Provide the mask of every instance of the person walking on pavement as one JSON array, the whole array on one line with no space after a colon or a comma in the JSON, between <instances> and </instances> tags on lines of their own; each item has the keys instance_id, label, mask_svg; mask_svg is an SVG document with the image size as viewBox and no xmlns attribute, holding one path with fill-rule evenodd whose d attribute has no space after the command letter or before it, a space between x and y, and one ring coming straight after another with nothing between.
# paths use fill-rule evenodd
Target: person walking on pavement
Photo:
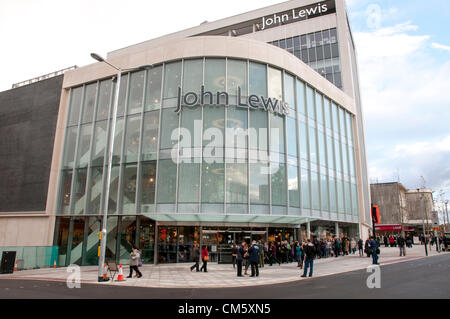
<instances>
[{"instance_id":1,"label":"person walking on pavement","mask_svg":"<svg viewBox=\"0 0 450 319\"><path fill-rule=\"evenodd\" d=\"M233 244L232 251L232 261L233 267L235 270L237 255L237 248L236 244Z\"/></svg>"},{"instance_id":2,"label":"person walking on pavement","mask_svg":"<svg viewBox=\"0 0 450 319\"><path fill-rule=\"evenodd\" d=\"M308 239L304 250L305 258L305 263L303 275L300 277L306 277L308 270L308 268L310 268L309 275L309 277L312 277L313 273L313 269L314 259L316 255L316 249L310 239Z\"/></svg>"},{"instance_id":3,"label":"person walking on pavement","mask_svg":"<svg viewBox=\"0 0 450 319\"><path fill-rule=\"evenodd\" d=\"M195 267L196 271L197 272L201 271L199 269L200 251L199 246L197 243L194 246L193 257L193 261L196 263L190 268L191 272Z\"/></svg>"},{"instance_id":4,"label":"person walking on pavement","mask_svg":"<svg viewBox=\"0 0 450 319\"><path fill-rule=\"evenodd\" d=\"M258 277L259 275L258 263L259 257L259 248L255 241L253 241L252 244L252 246L248 249L249 259L251 266L251 276L249 277Z\"/></svg>"},{"instance_id":5,"label":"person walking on pavement","mask_svg":"<svg viewBox=\"0 0 450 319\"><path fill-rule=\"evenodd\" d=\"M296 267L300 267L301 270L303 268L302 255L302 247L299 242L297 242L296 249L296 259L298 266Z\"/></svg>"},{"instance_id":6,"label":"person walking on pavement","mask_svg":"<svg viewBox=\"0 0 450 319\"><path fill-rule=\"evenodd\" d=\"M208 272L207 271L207 263L209 260L209 254L206 246L203 246L202 249L201 256L203 263L201 269L200 267L200 271Z\"/></svg>"},{"instance_id":7,"label":"person walking on pavement","mask_svg":"<svg viewBox=\"0 0 450 319\"><path fill-rule=\"evenodd\" d=\"M130 272L128 277L126 278L132 278L133 270L137 273L139 279L140 278L142 277L142 273L139 271L138 267L140 256L140 252L133 244L132 249L132 250L130 254L130 258L129 262Z\"/></svg>"},{"instance_id":8,"label":"person walking on pavement","mask_svg":"<svg viewBox=\"0 0 450 319\"><path fill-rule=\"evenodd\" d=\"M263 242L262 244L260 240L258 243L258 249L259 247L258 253L258 257L259 267L264 267L264 247Z\"/></svg>"},{"instance_id":9,"label":"person walking on pavement","mask_svg":"<svg viewBox=\"0 0 450 319\"><path fill-rule=\"evenodd\" d=\"M400 256L406 256L406 250L405 243L405 239L400 235L397 240L398 246L400 250Z\"/></svg>"},{"instance_id":10,"label":"person walking on pavement","mask_svg":"<svg viewBox=\"0 0 450 319\"><path fill-rule=\"evenodd\" d=\"M378 257L379 251L377 243L374 238L373 236L370 237L369 246L371 250L372 256L372 261L374 265L378 265Z\"/></svg>"},{"instance_id":11,"label":"person walking on pavement","mask_svg":"<svg viewBox=\"0 0 450 319\"><path fill-rule=\"evenodd\" d=\"M243 277L242 273L242 269L244 258L245 251L244 248L244 243L243 243L237 247L236 253L237 271L237 276L239 277Z\"/></svg>"},{"instance_id":12,"label":"person walking on pavement","mask_svg":"<svg viewBox=\"0 0 450 319\"><path fill-rule=\"evenodd\" d=\"M362 239L361 237L358 241L358 245L359 255L361 257L363 257L364 253L364 244Z\"/></svg>"}]
</instances>

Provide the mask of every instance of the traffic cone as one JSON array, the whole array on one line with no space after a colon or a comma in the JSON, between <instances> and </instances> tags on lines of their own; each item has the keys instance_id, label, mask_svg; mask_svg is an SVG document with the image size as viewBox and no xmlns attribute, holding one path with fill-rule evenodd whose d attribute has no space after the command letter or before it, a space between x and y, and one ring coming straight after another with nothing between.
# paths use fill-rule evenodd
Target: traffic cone
<instances>
[{"instance_id":1,"label":"traffic cone","mask_svg":"<svg viewBox=\"0 0 450 319\"><path fill-rule=\"evenodd\" d=\"M123 273L122 266L120 263L119 268L119 273L116 281L125 281L124 276L123 278Z\"/></svg>"},{"instance_id":2,"label":"traffic cone","mask_svg":"<svg viewBox=\"0 0 450 319\"><path fill-rule=\"evenodd\" d=\"M106 281L107 279L107 266L105 262L104 266L103 275L103 280Z\"/></svg>"},{"instance_id":3,"label":"traffic cone","mask_svg":"<svg viewBox=\"0 0 450 319\"><path fill-rule=\"evenodd\" d=\"M17 260L15 260L14 271L18 271L18 265Z\"/></svg>"},{"instance_id":4,"label":"traffic cone","mask_svg":"<svg viewBox=\"0 0 450 319\"><path fill-rule=\"evenodd\" d=\"M57 268L56 262L56 258L54 261L53 268Z\"/></svg>"}]
</instances>

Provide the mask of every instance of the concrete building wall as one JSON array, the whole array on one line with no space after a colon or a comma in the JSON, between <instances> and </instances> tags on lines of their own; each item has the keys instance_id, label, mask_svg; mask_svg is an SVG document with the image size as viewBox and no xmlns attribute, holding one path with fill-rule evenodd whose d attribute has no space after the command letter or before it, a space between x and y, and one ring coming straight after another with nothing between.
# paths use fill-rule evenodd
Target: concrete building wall
<instances>
[{"instance_id":1,"label":"concrete building wall","mask_svg":"<svg viewBox=\"0 0 450 319\"><path fill-rule=\"evenodd\" d=\"M400 193L399 189L400 187L398 183L385 183L381 184L371 184L370 188L372 203L379 207L380 214L381 224L402 224L402 219L400 205Z\"/></svg>"},{"instance_id":2,"label":"concrete building wall","mask_svg":"<svg viewBox=\"0 0 450 319\"><path fill-rule=\"evenodd\" d=\"M431 219L431 213L433 209L433 199L431 190L422 189L418 191L416 190L409 190L406 194L408 217L409 220L420 220L425 219L425 223Z\"/></svg>"}]
</instances>

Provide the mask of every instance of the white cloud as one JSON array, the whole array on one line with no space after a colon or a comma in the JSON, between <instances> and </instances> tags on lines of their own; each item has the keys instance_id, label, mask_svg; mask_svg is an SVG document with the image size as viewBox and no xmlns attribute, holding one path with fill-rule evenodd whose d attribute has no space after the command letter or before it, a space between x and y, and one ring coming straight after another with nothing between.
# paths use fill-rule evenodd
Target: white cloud
<instances>
[{"instance_id":1,"label":"white cloud","mask_svg":"<svg viewBox=\"0 0 450 319\"><path fill-rule=\"evenodd\" d=\"M444 45L434 42L433 42L431 46L434 48L438 49L447 50L445 51L450 51L450 46Z\"/></svg>"}]
</instances>

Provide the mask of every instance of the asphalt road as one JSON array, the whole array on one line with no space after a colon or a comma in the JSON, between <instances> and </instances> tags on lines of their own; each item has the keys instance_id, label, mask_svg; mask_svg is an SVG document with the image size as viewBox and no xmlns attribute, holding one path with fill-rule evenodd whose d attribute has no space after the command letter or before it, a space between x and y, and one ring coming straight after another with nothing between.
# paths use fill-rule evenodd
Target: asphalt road
<instances>
[{"instance_id":1,"label":"asphalt road","mask_svg":"<svg viewBox=\"0 0 450 319\"><path fill-rule=\"evenodd\" d=\"M29 299L40 298L72 299L76 298L129 299L246 299L306 298L321 299L327 298L366 299L416 298L437 299L450 298L450 254L438 256L411 261L381 266L381 288L369 289L366 284L367 279L370 274L366 270L362 270L282 284L254 287L207 289L175 289L124 287L89 284L82 284L80 289L68 289L66 283L58 282L0 279L0 299L21 298Z\"/></svg>"}]
</instances>

